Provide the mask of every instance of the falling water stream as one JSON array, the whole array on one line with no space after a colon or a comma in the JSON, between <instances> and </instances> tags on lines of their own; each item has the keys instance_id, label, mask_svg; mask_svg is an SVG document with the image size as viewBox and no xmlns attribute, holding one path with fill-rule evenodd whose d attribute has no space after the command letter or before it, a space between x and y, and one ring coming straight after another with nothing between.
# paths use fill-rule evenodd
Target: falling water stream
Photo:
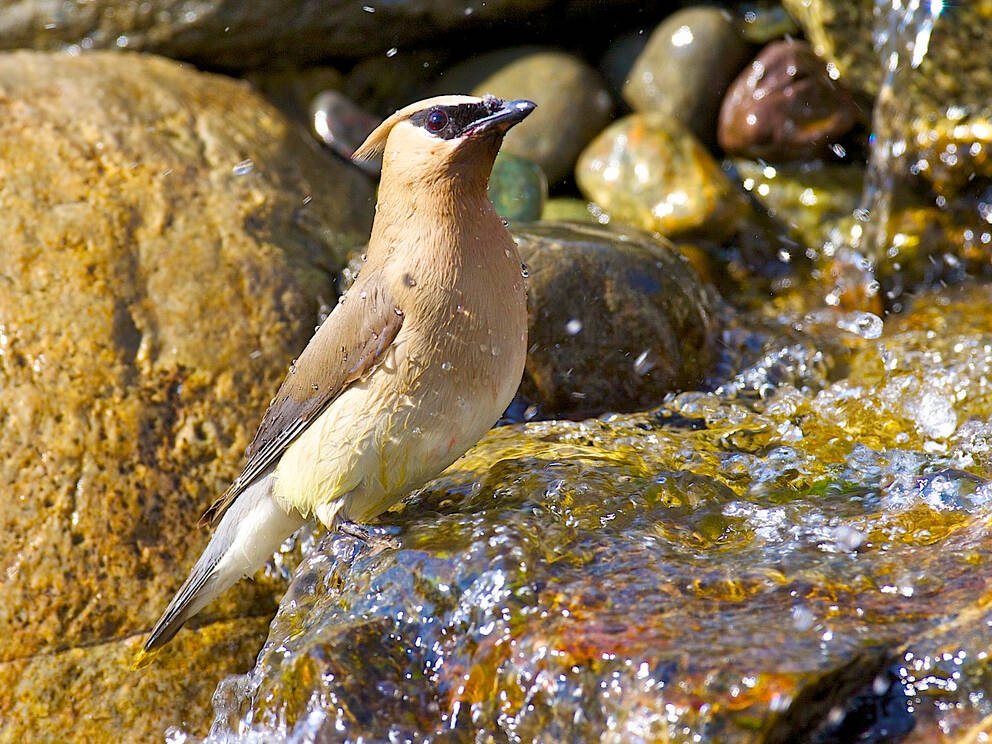
<instances>
[{"instance_id":1,"label":"falling water stream","mask_svg":"<svg viewBox=\"0 0 992 744\"><path fill-rule=\"evenodd\" d=\"M869 157L861 203L855 212L856 222L851 230L849 251L842 250L841 260L854 270L844 273L842 280L860 282L864 288L861 294L872 296L880 289L874 271L882 261L897 265L899 258L899 245L890 238L889 224L893 202L899 182L918 168L907 163L908 154L907 129L899 114L899 103L909 90L909 83L926 57L933 28L943 10L943 0L875 0L876 25L873 38L883 76L873 108L869 146ZM903 291L901 286L889 288L887 300L891 305Z\"/></svg>"}]
</instances>

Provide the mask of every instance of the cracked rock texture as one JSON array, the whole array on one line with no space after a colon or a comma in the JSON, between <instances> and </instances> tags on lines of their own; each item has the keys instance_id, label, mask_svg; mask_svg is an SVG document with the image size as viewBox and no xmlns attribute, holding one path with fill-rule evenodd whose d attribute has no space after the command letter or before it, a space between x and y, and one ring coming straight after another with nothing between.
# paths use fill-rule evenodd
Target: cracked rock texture
<instances>
[{"instance_id":1,"label":"cracked rock texture","mask_svg":"<svg viewBox=\"0 0 992 744\"><path fill-rule=\"evenodd\" d=\"M175 654L204 661L191 676L161 660L135 675L127 671L131 656L206 542L207 533L194 527L199 514L236 473L241 454L288 363L311 335L321 301L334 301L332 278L352 242L364 238L372 217L371 186L360 172L327 157L246 85L154 57L101 53L78 57L22 52L0 56L0 403L0 530L6 540L0 567L0 660L0 741L5 741L33 719L36 740L135 740L155 729L158 706L126 704L127 690L159 690L169 701L168 721L205 708L217 680L249 663L282 585L270 577L242 585L209 608L200 622L209 630L182 634ZM68 739L64 719L82 694L108 716L75 716ZM7 686L32 666L30 687ZM219 619L229 620L222 635L208 629Z\"/></svg>"}]
</instances>

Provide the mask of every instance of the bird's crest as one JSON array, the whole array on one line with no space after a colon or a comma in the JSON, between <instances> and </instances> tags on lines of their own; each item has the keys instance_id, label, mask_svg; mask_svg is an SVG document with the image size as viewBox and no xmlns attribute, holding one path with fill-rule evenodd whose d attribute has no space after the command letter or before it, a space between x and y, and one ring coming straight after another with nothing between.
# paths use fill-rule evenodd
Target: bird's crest
<instances>
[{"instance_id":1,"label":"bird's crest","mask_svg":"<svg viewBox=\"0 0 992 744\"><path fill-rule=\"evenodd\" d=\"M444 95L419 101L411 104L398 110L387 118L367 137L365 141L352 155L352 160L371 160L382 156L385 149L388 136L394 126L420 111L437 106L447 106L468 103L480 103L483 99L471 96L457 95Z\"/></svg>"}]
</instances>

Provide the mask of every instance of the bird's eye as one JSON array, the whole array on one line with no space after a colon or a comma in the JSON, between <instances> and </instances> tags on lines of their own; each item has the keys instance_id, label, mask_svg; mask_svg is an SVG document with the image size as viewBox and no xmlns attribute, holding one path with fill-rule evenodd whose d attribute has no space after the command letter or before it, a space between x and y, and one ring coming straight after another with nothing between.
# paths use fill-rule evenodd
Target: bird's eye
<instances>
[{"instance_id":1,"label":"bird's eye","mask_svg":"<svg viewBox=\"0 0 992 744\"><path fill-rule=\"evenodd\" d=\"M439 109L431 111L426 120L426 128L432 132L438 132L444 128L448 122L448 117L445 112Z\"/></svg>"}]
</instances>

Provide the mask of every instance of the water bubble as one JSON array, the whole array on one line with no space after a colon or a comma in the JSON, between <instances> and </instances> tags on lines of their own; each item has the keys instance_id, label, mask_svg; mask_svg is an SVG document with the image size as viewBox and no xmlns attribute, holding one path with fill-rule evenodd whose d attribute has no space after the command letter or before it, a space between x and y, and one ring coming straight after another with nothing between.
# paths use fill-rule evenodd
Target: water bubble
<instances>
[{"instance_id":1,"label":"water bubble","mask_svg":"<svg viewBox=\"0 0 992 744\"><path fill-rule=\"evenodd\" d=\"M250 174L254 168L254 164L252 158L246 158L233 166L232 171L235 176L242 176Z\"/></svg>"},{"instance_id":2,"label":"water bubble","mask_svg":"<svg viewBox=\"0 0 992 744\"><path fill-rule=\"evenodd\" d=\"M574 336L581 332L583 325L581 320L574 318L568 321L565 326L565 330L568 335Z\"/></svg>"},{"instance_id":3,"label":"water bubble","mask_svg":"<svg viewBox=\"0 0 992 744\"><path fill-rule=\"evenodd\" d=\"M806 607L797 605L793 607L791 612L793 625L797 630L802 631L810 629L815 622L816 617L812 611Z\"/></svg>"},{"instance_id":4,"label":"water bubble","mask_svg":"<svg viewBox=\"0 0 992 744\"><path fill-rule=\"evenodd\" d=\"M296 365L298 360L294 359L291 363L289 369L290 374L295 374L297 370Z\"/></svg>"},{"instance_id":5,"label":"water bubble","mask_svg":"<svg viewBox=\"0 0 992 744\"><path fill-rule=\"evenodd\" d=\"M530 276L529 267L523 262L521 262L520 267L522 277L526 278Z\"/></svg>"},{"instance_id":6,"label":"water bubble","mask_svg":"<svg viewBox=\"0 0 992 744\"><path fill-rule=\"evenodd\" d=\"M367 292L363 290L360 294L360 299L364 300L367 299Z\"/></svg>"},{"instance_id":7,"label":"water bubble","mask_svg":"<svg viewBox=\"0 0 992 744\"><path fill-rule=\"evenodd\" d=\"M417 283L415 279L412 274L406 273L403 280L406 286L410 287L414 287Z\"/></svg>"},{"instance_id":8,"label":"water bubble","mask_svg":"<svg viewBox=\"0 0 992 744\"><path fill-rule=\"evenodd\" d=\"M451 370L452 369L452 365L450 361L443 361L440 366L442 370L446 372Z\"/></svg>"},{"instance_id":9,"label":"water bubble","mask_svg":"<svg viewBox=\"0 0 992 744\"><path fill-rule=\"evenodd\" d=\"M862 311L855 311L846 314L836 321L836 326L840 329L855 334L867 340L880 338L884 325L882 319L873 313Z\"/></svg>"}]
</instances>

